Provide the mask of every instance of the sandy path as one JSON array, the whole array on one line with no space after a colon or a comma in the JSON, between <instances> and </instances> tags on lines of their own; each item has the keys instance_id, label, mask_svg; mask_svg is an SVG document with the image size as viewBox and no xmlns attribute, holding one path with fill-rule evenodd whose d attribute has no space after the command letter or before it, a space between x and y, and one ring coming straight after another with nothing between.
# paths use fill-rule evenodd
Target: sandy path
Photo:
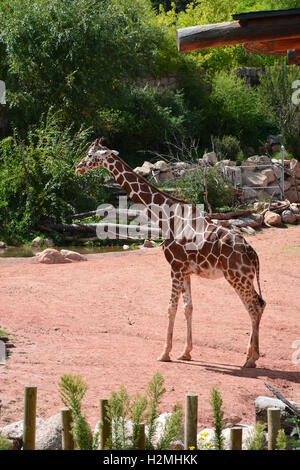
<instances>
[{"instance_id":1,"label":"sandy path","mask_svg":"<svg viewBox=\"0 0 300 470\"><path fill-rule=\"evenodd\" d=\"M136 252L93 256L85 263L48 266L35 264L30 260L0 260L0 326L13 334L16 347L5 368L0 368L0 397L3 403L2 424L23 418L23 386L28 383L38 385L38 416L46 417L59 411L61 407L57 384L61 373L81 373L89 386L84 406L92 426L97 420L99 398L107 395L123 383L131 393L144 390L149 379L157 369L165 376L167 393L162 408L168 411L177 400L183 403L185 394L189 391L199 393L199 424L206 425L211 423L209 396L211 386L218 386L223 394L226 416L239 415L245 423L254 421L253 401L257 395L267 393L263 383L266 379L282 390L289 398L300 401L300 365L292 364L292 342L300 338L300 226L287 229L269 229L251 238L250 242L260 254L262 287L267 304L261 326L261 351L263 355L256 370L241 370L239 366L244 362L250 327L248 315L236 294L224 279L213 281L192 277L192 286L194 305L194 349L192 362L159 363L155 360L162 350L167 322L166 314L169 297L169 267L160 249L143 250ZM180 303L175 328L173 359L182 351L185 335L185 324Z\"/></svg>"}]
</instances>

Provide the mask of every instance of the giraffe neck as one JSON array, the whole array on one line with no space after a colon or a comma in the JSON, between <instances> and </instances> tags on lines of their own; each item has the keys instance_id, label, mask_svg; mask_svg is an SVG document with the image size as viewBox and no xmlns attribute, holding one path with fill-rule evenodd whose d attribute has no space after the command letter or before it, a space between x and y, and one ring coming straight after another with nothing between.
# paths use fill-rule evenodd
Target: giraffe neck
<instances>
[{"instance_id":1,"label":"giraffe neck","mask_svg":"<svg viewBox=\"0 0 300 470\"><path fill-rule=\"evenodd\" d=\"M168 195L158 189L151 184L143 177L135 173L129 165L118 156L110 154L103 163L103 167L107 169L133 202L145 206L148 211L148 217L151 217L151 222L157 224L161 227L163 223L168 223L169 234L173 237L175 232L174 225L178 219L186 219L187 210L189 214L193 213L197 220L201 219L203 224L207 227L208 222L205 217L200 215L195 206L187 204L183 201Z\"/></svg>"},{"instance_id":2,"label":"giraffe neck","mask_svg":"<svg viewBox=\"0 0 300 470\"><path fill-rule=\"evenodd\" d=\"M119 185L120 185L127 195L134 203L141 204L148 208L151 205L166 205L170 207L177 203L178 204L185 204L184 201L174 198L161 191L151 184L143 177L135 173L129 165L119 157L113 155L108 156L103 165L111 174Z\"/></svg>"}]
</instances>

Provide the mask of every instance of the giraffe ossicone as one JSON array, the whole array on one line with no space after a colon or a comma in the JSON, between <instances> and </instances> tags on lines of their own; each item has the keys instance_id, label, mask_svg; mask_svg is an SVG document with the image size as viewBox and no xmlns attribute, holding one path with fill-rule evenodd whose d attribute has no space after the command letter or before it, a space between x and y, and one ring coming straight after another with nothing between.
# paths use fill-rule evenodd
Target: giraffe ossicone
<instances>
[{"instance_id":1,"label":"giraffe ossicone","mask_svg":"<svg viewBox=\"0 0 300 470\"><path fill-rule=\"evenodd\" d=\"M187 334L185 347L178 359L191 361L192 341L192 317L193 309L191 291L191 275L195 274L203 278L214 279L224 276L237 293L249 314L251 321L251 331L247 351L247 358L243 367L255 367L259 354L259 328L261 319L266 303L262 298L259 277L259 259L255 251L240 234L235 233L226 228L214 224L211 219L192 205L170 196L156 188L141 176L136 174L127 163L119 157L119 153L104 146L102 139L97 139L88 149L82 161L77 165L76 172L80 175L97 168L106 168L135 204L141 204L146 208L148 217L161 228L165 227L163 247L164 254L171 267L171 279L172 283L171 296L168 311L168 322L167 337L163 352L158 360L165 361L171 361L170 354L172 348L174 324L180 295L182 294L187 328ZM254 282L256 276L259 292L255 291Z\"/></svg>"}]
</instances>

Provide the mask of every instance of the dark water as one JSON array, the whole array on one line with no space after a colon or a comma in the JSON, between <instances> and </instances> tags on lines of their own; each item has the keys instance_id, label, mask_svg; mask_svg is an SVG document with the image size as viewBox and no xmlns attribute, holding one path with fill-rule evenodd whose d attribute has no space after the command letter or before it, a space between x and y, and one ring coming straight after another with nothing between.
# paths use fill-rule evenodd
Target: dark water
<instances>
[{"instance_id":1,"label":"dark water","mask_svg":"<svg viewBox=\"0 0 300 470\"><path fill-rule=\"evenodd\" d=\"M0 258L15 257L20 258L31 257L35 256L37 252L43 251L47 247L37 249L33 249L29 246L21 246L19 247L7 247L4 249L0 249ZM58 247L54 246L50 248L53 248L59 250L63 249L75 251L82 254L93 254L102 253L123 251L122 246L91 247L77 246L60 246Z\"/></svg>"}]
</instances>

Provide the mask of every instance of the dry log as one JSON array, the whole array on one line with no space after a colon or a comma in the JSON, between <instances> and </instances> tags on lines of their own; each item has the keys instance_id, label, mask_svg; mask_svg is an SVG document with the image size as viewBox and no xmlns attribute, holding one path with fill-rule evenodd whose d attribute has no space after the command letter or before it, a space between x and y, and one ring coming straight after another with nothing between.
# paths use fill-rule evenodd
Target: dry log
<instances>
[{"instance_id":1,"label":"dry log","mask_svg":"<svg viewBox=\"0 0 300 470\"><path fill-rule=\"evenodd\" d=\"M224 213L212 213L210 216L211 219L224 220L236 219L241 218L247 217L254 213L256 211L252 210L239 210L241 211L236 211Z\"/></svg>"},{"instance_id":2,"label":"dry log","mask_svg":"<svg viewBox=\"0 0 300 470\"><path fill-rule=\"evenodd\" d=\"M272 386L266 382L264 382L265 385L268 389L276 398L280 400L288 407L290 411L298 417L300 418L300 411L290 402L278 391Z\"/></svg>"}]
</instances>

